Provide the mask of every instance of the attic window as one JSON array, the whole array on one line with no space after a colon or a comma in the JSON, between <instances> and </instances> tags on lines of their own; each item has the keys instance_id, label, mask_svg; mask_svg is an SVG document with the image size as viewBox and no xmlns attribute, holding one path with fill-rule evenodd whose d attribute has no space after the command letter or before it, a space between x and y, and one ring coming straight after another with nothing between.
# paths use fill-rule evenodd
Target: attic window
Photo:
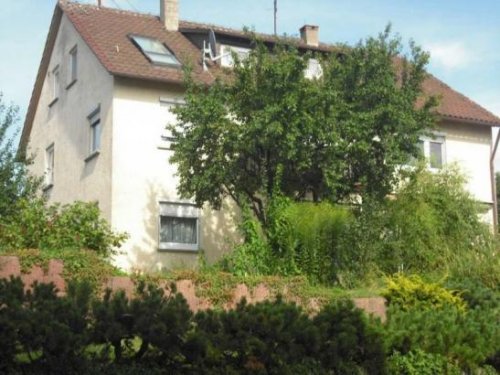
<instances>
[{"instance_id":1,"label":"attic window","mask_svg":"<svg viewBox=\"0 0 500 375\"><path fill-rule=\"evenodd\" d=\"M162 65L166 65L170 66L179 67L181 64L170 50L162 43L156 39L140 36L130 36L134 42L152 63Z\"/></svg>"}]
</instances>

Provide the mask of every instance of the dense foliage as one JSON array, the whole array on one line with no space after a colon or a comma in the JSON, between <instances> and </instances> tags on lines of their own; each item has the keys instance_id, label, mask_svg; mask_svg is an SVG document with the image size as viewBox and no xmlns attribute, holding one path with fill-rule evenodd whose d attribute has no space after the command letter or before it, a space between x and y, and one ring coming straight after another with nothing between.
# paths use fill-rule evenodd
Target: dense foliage
<instances>
[{"instance_id":1,"label":"dense foliage","mask_svg":"<svg viewBox=\"0 0 500 375\"><path fill-rule=\"evenodd\" d=\"M389 304L396 305L401 309L406 310L418 308L419 309L433 309L440 308L444 306L451 306L461 311L465 311L466 303L461 297L437 283L427 282L417 275L406 276L402 274L398 274L391 277L386 278L387 287L383 294Z\"/></svg>"},{"instance_id":2,"label":"dense foliage","mask_svg":"<svg viewBox=\"0 0 500 375\"><path fill-rule=\"evenodd\" d=\"M354 192L382 197L392 190L396 168L418 154L417 139L434 124L432 110L436 99L424 97L421 88L428 56L414 45L410 45L411 55L406 59L400 58L403 47L399 39L392 37L388 29L377 38L370 38L351 48L346 48L327 56L304 54L289 44L279 44L271 51L259 41L242 62L235 55L236 62L229 79L219 79L209 87L187 79L186 104L175 109L179 123L170 127L177 140L171 161L177 165L180 182L178 189L183 197L193 197L198 204L208 203L218 209L225 197L230 197L241 207L248 205L261 223L265 224L268 205L275 193L300 201L310 195L314 201L327 200L331 202L343 201ZM308 78L304 73L312 58L320 60L322 68L322 77ZM420 97L421 105L415 106Z\"/></svg>"},{"instance_id":3,"label":"dense foliage","mask_svg":"<svg viewBox=\"0 0 500 375\"><path fill-rule=\"evenodd\" d=\"M136 297L130 300L121 292L114 294L106 292L103 298L91 301L88 285L71 285L66 296L58 298L52 285L35 285L32 291L25 292L20 279L0 280L0 372L5 373L49 373L55 371L59 373L114 373L237 374L314 374L359 373L382 374L385 370L385 354L383 348L383 337L351 303L343 302L325 308L313 319L296 306L279 300L252 305L243 302L233 311L205 311L193 315L183 297L171 289L170 293L152 285L139 283Z\"/></svg>"},{"instance_id":4,"label":"dense foliage","mask_svg":"<svg viewBox=\"0 0 500 375\"><path fill-rule=\"evenodd\" d=\"M58 204L48 205L43 199L33 198L29 200L20 199L12 205L15 210L15 214L0 218L0 252L7 252L20 249L61 250L76 250L85 249L92 250L103 256L111 255L126 237L124 234L116 233L112 231L109 225L101 216L99 209L95 203L76 202L62 206Z\"/></svg>"},{"instance_id":5,"label":"dense foliage","mask_svg":"<svg viewBox=\"0 0 500 375\"><path fill-rule=\"evenodd\" d=\"M33 197L40 182L38 179L29 177L26 169L29 160L20 158L16 154L14 143L16 132L16 124L18 120L18 108L12 105L7 105L2 101L3 97L0 91L0 218L4 218L14 214L16 209L14 203L21 198L28 198Z\"/></svg>"},{"instance_id":6,"label":"dense foliage","mask_svg":"<svg viewBox=\"0 0 500 375\"><path fill-rule=\"evenodd\" d=\"M389 198L381 202L365 201L355 220L351 221L348 229L342 239L342 246L350 251L351 256L350 263L345 264L345 280L358 278L372 270L389 274L401 271L422 274L437 274L460 278L467 277L473 278L486 285L493 287L499 283L499 265L496 253L496 243L486 224L481 221L482 208L465 189L463 176L454 166L435 173L422 168L406 173L393 199Z\"/></svg>"},{"instance_id":7,"label":"dense foliage","mask_svg":"<svg viewBox=\"0 0 500 375\"><path fill-rule=\"evenodd\" d=\"M312 282L321 282L327 284L334 282L337 276L337 271L344 255L340 253L338 244L349 220L353 217L346 208L335 206L326 202L319 203L305 202L294 202L287 198L275 196L269 206L268 214L267 235L263 235L261 225L248 211L244 211L241 229L244 239L243 244L236 246L233 252L225 257L221 263L223 269L239 275L257 274L264 275L276 274L285 276L296 275L306 275Z\"/></svg>"},{"instance_id":8,"label":"dense foliage","mask_svg":"<svg viewBox=\"0 0 500 375\"><path fill-rule=\"evenodd\" d=\"M221 262L222 268L238 275L254 274L305 275L312 281L349 287L362 285L371 279L401 271L441 278L447 276L450 282L458 282L465 278L476 284L492 288L500 283L500 270L495 240L488 228L480 219L482 208L464 188L464 177L453 167L437 172L432 172L421 167L408 171L403 171L403 178L396 192L396 198L389 197L382 201L367 200L359 207L334 206L328 203L296 202L280 196L273 197L266 214L268 218L265 236L261 224L245 209L241 226L244 242Z\"/></svg>"}]
</instances>

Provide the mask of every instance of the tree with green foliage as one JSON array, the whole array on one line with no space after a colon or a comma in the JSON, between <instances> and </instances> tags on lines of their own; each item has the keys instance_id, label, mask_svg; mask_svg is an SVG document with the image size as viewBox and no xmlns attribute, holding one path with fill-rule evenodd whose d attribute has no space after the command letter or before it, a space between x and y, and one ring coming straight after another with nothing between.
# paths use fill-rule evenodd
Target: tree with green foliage
<instances>
[{"instance_id":1,"label":"tree with green foliage","mask_svg":"<svg viewBox=\"0 0 500 375\"><path fill-rule=\"evenodd\" d=\"M12 214L14 209L14 203L21 198L26 198L34 196L35 192L39 185L39 180L28 175L27 170L28 159L18 158L14 144L14 140L16 133L16 126L18 119L18 108L13 105L6 105L3 101L3 96L0 91L0 217L6 217Z\"/></svg>"},{"instance_id":2,"label":"tree with green foliage","mask_svg":"<svg viewBox=\"0 0 500 375\"><path fill-rule=\"evenodd\" d=\"M361 194L382 197L392 190L396 168L418 154L417 140L434 124L433 110L437 99L423 95L422 85L429 56L411 42L409 56L402 58L403 46L399 38L393 37L388 27L379 37L366 39L353 47L322 55L302 52L286 41L277 44L272 50L258 40L246 59L240 60L236 55L233 71L210 86L195 83L190 74L186 74L186 105L175 108L178 124L169 127L177 141L171 161L177 165L180 182L178 188L182 197L193 197L198 205L208 203L217 210L225 198L230 197L241 207L248 205L259 220L265 225L267 208L273 195L278 194L300 201L311 194L314 201L327 200L334 202L342 201L361 186ZM322 71L321 77L307 78L304 73L313 57L321 62Z\"/></svg>"}]
</instances>

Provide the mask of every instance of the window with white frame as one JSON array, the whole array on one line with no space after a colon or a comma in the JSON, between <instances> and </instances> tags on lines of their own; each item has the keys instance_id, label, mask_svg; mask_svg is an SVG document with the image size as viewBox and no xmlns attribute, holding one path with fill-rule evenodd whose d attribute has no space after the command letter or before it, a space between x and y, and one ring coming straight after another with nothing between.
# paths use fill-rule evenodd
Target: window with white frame
<instances>
[{"instance_id":1,"label":"window with white frame","mask_svg":"<svg viewBox=\"0 0 500 375\"><path fill-rule=\"evenodd\" d=\"M446 162L445 147L445 135L436 135L433 137L422 137L419 142L419 146L423 155L426 159L431 170L432 169L441 169Z\"/></svg>"},{"instance_id":2,"label":"window with white frame","mask_svg":"<svg viewBox=\"0 0 500 375\"><path fill-rule=\"evenodd\" d=\"M161 124L160 135L160 140L158 148L162 150L171 150L173 145L176 141L176 139L171 132L167 127L173 123L175 123L175 117L170 110L176 106L177 106L186 104L184 100L180 98L160 97L159 99L160 105L162 112L162 118L171 119L171 120Z\"/></svg>"},{"instance_id":3,"label":"window with white frame","mask_svg":"<svg viewBox=\"0 0 500 375\"><path fill-rule=\"evenodd\" d=\"M142 36L133 35L129 37L131 37L134 42L148 59L154 64L165 65L176 67L180 67L181 64L174 54L166 47L163 43L156 39Z\"/></svg>"},{"instance_id":4,"label":"window with white frame","mask_svg":"<svg viewBox=\"0 0 500 375\"><path fill-rule=\"evenodd\" d=\"M51 144L50 146L46 148L45 153L45 171L44 176L45 188L49 188L53 186L54 182L54 167L55 161L54 144Z\"/></svg>"},{"instance_id":5,"label":"window with white frame","mask_svg":"<svg viewBox=\"0 0 500 375\"><path fill-rule=\"evenodd\" d=\"M78 63L78 55L77 46L75 46L70 50L69 55L69 78L68 87L72 85L77 79Z\"/></svg>"},{"instance_id":6,"label":"window with white frame","mask_svg":"<svg viewBox=\"0 0 500 375\"><path fill-rule=\"evenodd\" d=\"M101 131L102 129L100 113L100 107L99 107L91 113L88 117L90 127L89 138L89 152L91 156L99 152L101 144Z\"/></svg>"},{"instance_id":7,"label":"window with white frame","mask_svg":"<svg viewBox=\"0 0 500 375\"><path fill-rule=\"evenodd\" d=\"M59 97L60 77L60 69L58 64L52 71L51 74L51 89L52 99L50 105L51 105L56 102Z\"/></svg>"},{"instance_id":8,"label":"window with white frame","mask_svg":"<svg viewBox=\"0 0 500 375\"><path fill-rule=\"evenodd\" d=\"M199 248L199 210L195 205L187 203L165 202L160 202L159 229L159 250L166 250L189 251L197 251Z\"/></svg>"},{"instance_id":9,"label":"window with white frame","mask_svg":"<svg viewBox=\"0 0 500 375\"><path fill-rule=\"evenodd\" d=\"M322 77L323 73L322 67L320 63L317 59L312 58L308 60L308 65L306 69L305 70L304 74L307 79L318 79Z\"/></svg>"},{"instance_id":10,"label":"window with white frame","mask_svg":"<svg viewBox=\"0 0 500 375\"><path fill-rule=\"evenodd\" d=\"M233 53L237 55L240 61L245 60L252 49L241 47L225 45L221 45L220 49L221 61L221 66L226 67L233 67L234 64Z\"/></svg>"}]
</instances>

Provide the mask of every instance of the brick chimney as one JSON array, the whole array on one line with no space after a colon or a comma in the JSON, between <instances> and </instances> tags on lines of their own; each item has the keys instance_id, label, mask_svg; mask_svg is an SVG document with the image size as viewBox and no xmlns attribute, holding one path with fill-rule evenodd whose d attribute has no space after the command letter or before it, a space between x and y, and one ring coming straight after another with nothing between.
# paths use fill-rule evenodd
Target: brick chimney
<instances>
[{"instance_id":1,"label":"brick chimney","mask_svg":"<svg viewBox=\"0 0 500 375\"><path fill-rule=\"evenodd\" d=\"M308 45L311 46L315 46L315 47L319 46L319 26L311 25L304 25L300 30L301 39Z\"/></svg>"},{"instance_id":2,"label":"brick chimney","mask_svg":"<svg viewBox=\"0 0 500 375\"><path fill-rule=\"evenodd\" d=\"M179 25L179 11L178 0L160 0L160 18L168 32L169 31L178 31Z\"/></svg>"}]
</instances>

